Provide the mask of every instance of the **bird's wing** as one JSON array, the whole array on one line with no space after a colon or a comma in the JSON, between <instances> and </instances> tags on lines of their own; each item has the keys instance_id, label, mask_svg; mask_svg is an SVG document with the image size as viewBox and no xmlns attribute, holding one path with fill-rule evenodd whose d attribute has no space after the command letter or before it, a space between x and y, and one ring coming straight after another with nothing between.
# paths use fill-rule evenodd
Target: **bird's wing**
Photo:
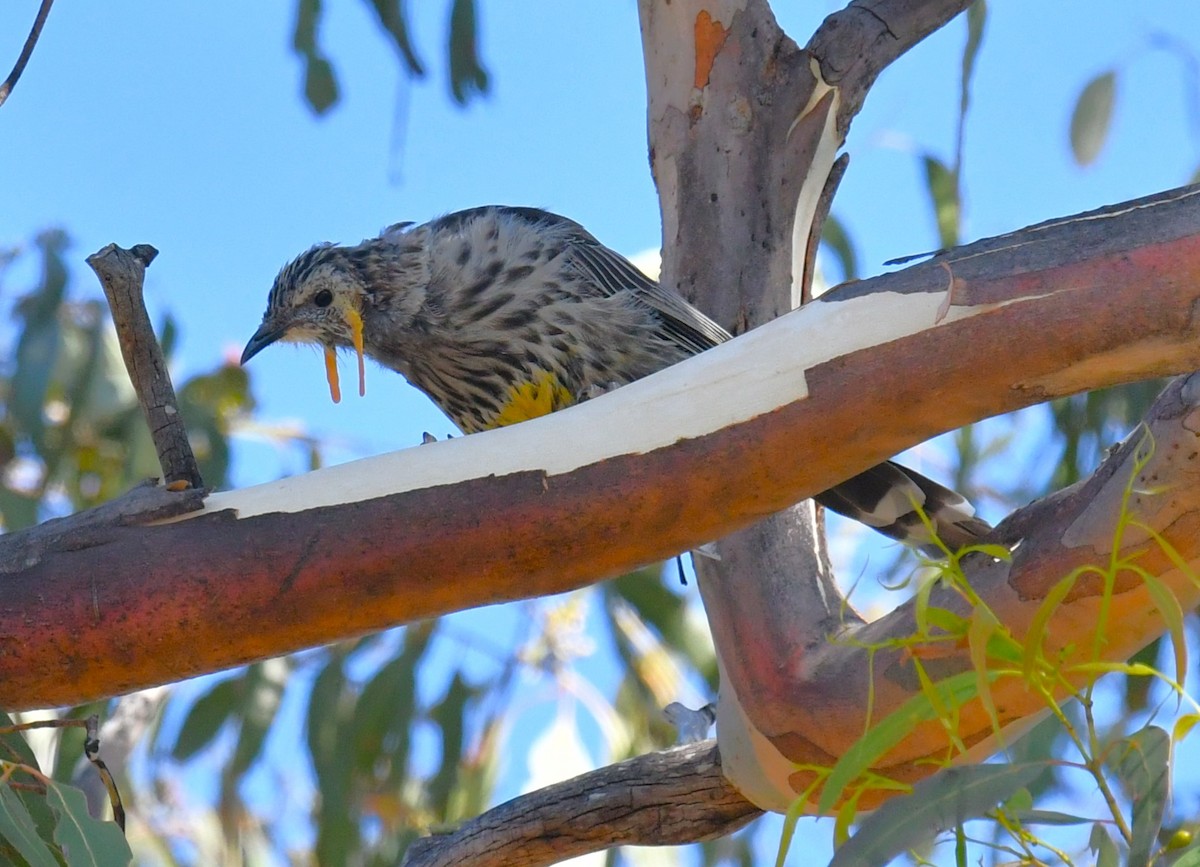
<instances>
[{"instance_id":1,"label":"bird's wing","mask_svg":"<svg viewBox=\"0 0 1200 867\"><path fill-rule=\"evenodd\" d=\"M731 334L688 303L676 293L663 287L657 282L649 278L628 260L585 233L583 237L574 238L570 248L571 260L605 295L614 295L620 292L632 292L637 299L654 310L661 317L663 334L693 352L698 353L731 339Z\"/></svg>"},{"instance_id":2,"label":"bird's wing","mask_svg":"<svg viewBox=\"0 0 1200 867\"><path fill-rule=\"evenodd\" d=\"M732 338L729 333L679 296L648 277L624 257L602 244L580 224L568 218L536 208L505 206L488 206L448 215L437 221L439 228L458 226L478 217L494 214L557 231L566 244L570 260L599 292L606 296L627 292L653 310L660 317L662 336L697 354Z\"/></svg>"}]
</instances>

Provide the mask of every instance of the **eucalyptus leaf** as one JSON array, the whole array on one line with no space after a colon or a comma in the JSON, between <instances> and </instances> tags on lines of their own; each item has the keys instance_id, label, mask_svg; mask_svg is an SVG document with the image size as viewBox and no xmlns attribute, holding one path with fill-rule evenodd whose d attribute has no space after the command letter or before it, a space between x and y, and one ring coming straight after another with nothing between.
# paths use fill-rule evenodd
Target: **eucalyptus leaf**
<instances>
[{"instance_id":1,"label":"eucalyptus leaf","mask_svg":"<svg viewBox=\"0 0 1200 867\"><path fill-rule=\"evenodd\" d=\"M935 218L940 244L944 250L958 245L961 207L960 203L958 179L954 171L934 155L927 153L922 156L927 188Z\"/></svg>"},{"instance_id":2,"label":"eucalyptus leaf","mask_svg":"<svg viewBox=\"0 0 1200 867\"><path fill-rule=\"evenodd\" d=\"M21 799L9 785L0 783L0 841L6 843L28 863L29 867L59 867L59 863L52 852L47 842L40 837L36 823Z\"/></svg>"},{"instance_id":3,"label":"eucalyptus leaf","mask_svg":"<svg viewBox=\"0 0 1200 867\"><path fill-rule=\"evenodd\" d=\"M368 4L375 11L384 30L390 34L396 47L403 58L410 74L421 78L425 73L424 65L417 54L410 37L410 27L406 7L406 0L368 0Z\"/></svg>"},{"instance_id":4,"label":"eucalyptus leaf","mask_svg":"<svg viewBox=\"0 0 1200 867\"><path fill-rule=\"evenodd\" d=\"M489 77L478 56L477 16L474 0L452 0L449 33L449 74L452 97L460 104L465 104L472 95L486 93L489 85Z\"/></svg>"},{"instance_id":5,"label":"eucalyptus leaf","mask_svg":"<svg viewBox=\"0 0 1200 867\"><path fill-rule=\"evenodd\" d=\"M1089 838L1088 849L1096 855L1095 867L1120 867L1120 852L1106 829L1101 823L1097 822L1093 827Z\"/></svg>"},{"instance_id":6,"label":"eucalyptus leaf","mask_svg":"<svg viewBox=\"0 0 1200 867\"><path fill-rule=\"evenodd\" d=\"M58 821L54 833L54 839L61 849L70 867L125 867L132 862L133 855L120 828L114 822L95 819L89 814L84 793L73 787L51 782L47 787L46 798Z\"/></svg>"},{"instance_id":7,"label":"eucalyptus leaf","mask_svg":"<svg viewBox=\"0 0 1200 867\"><path fill-rule=\"evenodd\" d=\"M1084 86L1077 99L1070 123L1070 142L1074 159L1080 166L1087 166L1094 162L1105 144L1110 128L1116 93L1116 74L1114 70L1109 70L1096 76Z\"/></svg>"},{"instance_id":8,"label":"eucalyptus leaf","mask_svg":"<svg viewBox=\"0 0 1200 867\"><path fill-rule=\"evenodd\" d=\"M823 225L821 240L835 256L841 269L844 282L858 279L858 266L857 255L853 241L842 222L835 215L830 214Z\"/></svg>"},{"instance_id":9,"label":"eucalyptus leaf","mask_svg":"<svg viewBox=\"0 0 1200 867\"><path fill-rule=\"evenodd\" d=\"M216 684L192 704L188 711L171 752L173 758L179 761L186 761L210 744L234 712L239 683L243 676L239 675Z\"/></svg>"},{"instance_id":10,"label":"eucalyptus leaf","mask_svg":"<svg viewBox=\"0 0 1200 867\"><path fill-rule=\"evenodd\" d=\"M1169 797L1170 781L1170 735L1161 727L1150 725L1122 740L1111 749L1109 764L1120 780L1132 802L1132 839L1127 864L1131 867L1143 867L1150 863Z\"/></svg>"},{"instance_id":11,"label":"eucalyptus leaf","mask_svg":"<svg viewBox=\"0 0 1200 867\"><path fill-rule=\"evenodd\" d=\"M298 0L297 15L293 36L293 48L304 60L304 92L306 100L316 114L324 114L337 102L339 95L336 79L332 66L321 50L319 44L319 27L322 10L321 0Z\"/></svg>"},{"instance_id":12,"label":"eucalyptus leaf","mask_svg":"<svg viewBox=\"0 0 1200 867\"><path fill-rule=\"evenodd\" d=\"M339 648L332 651L313 684L310 694L307 721L307 741L321 796L313 817L317 832L313 859L324 867L339 867L349 863L351 855L361 849L362 829L352 814L353 742L345 735L353 708L352 696L344 672L345 651Z\"/></svg>"},{"instance_id":13,"label":"eucalyptus leaf","mask_svg":"<svg viewBox=\"0 0 1200 867\"><path fill-rule=\"evenodd\" d=\"M1031 784L1047 767L1041 763L1024 764L991 764L947 768L914 785L911 793L892 798L863 821L854 835L838 849L829 867L868 867L887 864L895 857L921 844L933 834L960 826L967 820L983 816L1020 789Z\"/></svg>"},{"instance_id":14,"label":"eucalyptus leaf","mask_svg":"<svg viewBox=\"0 0 1200 867\"><path fill-rule=\"evenodd\" d=\"M442 740L442 752L440 766L425 786L431 807L446 823L468 818L454 809L453 798L460 776L465 741L466 715L469 704L476 694L476 690L467 683L459 671L452 678L444 697L430 712L431 719L440 728Z\"/></svg>"},{"instance_id":15,"label":"eucalyptus leaf","mask_svg":"<svg viewBox=\"0 0 1200 867\"><path fill-rule=\"evenodd\" d=\"M824 784L818 806L818 814L826 815L851 783L874 765L875 761L889 751L921 723L938 717L929 696L923 691L910 698L894 711L876 723L860 738L845 751L830 773ZM960 707L976 695L978 683L974 671L967 671L934 684L933 690L941 704L953 707Z\"/></svg>"}]
</instances>

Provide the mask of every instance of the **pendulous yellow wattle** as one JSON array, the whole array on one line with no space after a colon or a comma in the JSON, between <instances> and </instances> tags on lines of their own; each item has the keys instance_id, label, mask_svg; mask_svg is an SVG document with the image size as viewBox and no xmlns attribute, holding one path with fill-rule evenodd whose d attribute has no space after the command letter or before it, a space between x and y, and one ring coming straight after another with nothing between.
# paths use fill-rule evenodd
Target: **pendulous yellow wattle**
<instances>
[{"instance_id":1,"label":"pendulous yellow wattle","mask_svg":"<svg viewBox=\"0 0 1200 867\"><path fill-rule=\"evenodd\" d=\"M357 356L359 389L360 396L365 396L365 374L363 328L363 320L358 311L352 308L344 310L344 319L351 329L353 345Z\"/></svg>"},{"instance_id":2,"label":"pendulous yellow wattle","mask_svg":"<svg viewBox=\"0 0 1200 867\"><path fill-rule=\"evenodd\" d=\"M324 347L324 359L326 376L330 391L331 398L334 403L339 403L341 398L335 349L329 347Z\"/></svg>"},{"instance_id":3,"label":"pendulous yellow wattle","mask_svg":"<svg viewBox=\"0 0 1200 867\"><path fill-rule=\"evenodd\" d=\"M364 355L363 322L361 315L357 310L348 307L343 312L344 320L351 330L352 342L357 356L359 392L360 396L365 396L365 359ZM335 404L340 402L341 396L335 349L327 346L324 349L324 359L326 376L332 400Z\"/></svg>"}]
</instances>

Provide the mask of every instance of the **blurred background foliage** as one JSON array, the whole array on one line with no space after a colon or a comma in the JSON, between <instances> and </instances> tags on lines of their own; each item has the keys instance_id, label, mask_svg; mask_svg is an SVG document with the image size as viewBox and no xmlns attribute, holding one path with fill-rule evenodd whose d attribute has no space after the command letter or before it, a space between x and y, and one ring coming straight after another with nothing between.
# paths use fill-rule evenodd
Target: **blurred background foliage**
<instances>
[{"instance_id":1,"label":"blurred background foliage","mask_svg":"<svg viewBox=\"0 0 1200 867\"><path fill-rule=\"evenodd\" d=\"M521 604L487 634L468 630L454 617L417 624L154 692L137 710L121 713L130 698L66 712L71 717L97 709L124 724L101 735L130 811L129 837L142 864L395 864L413 837L461 822L489 807L505 764L524 760L547 781L583 769L593 760L581 742L599 733L604 762L667 746L675 738L660 709L687 694L698 706L716 693L716 664L702 615L671 568L638 572L564 598ZM7 531L98 504L157 471L154 451L123 367L106 309L90 276L81 280L67 232L53 229L0 255L0 297L9 298L12 321L0 350L0 516ZM1162 386L1157 381L1082 395L958 431L944 439L948 474L961 491L1009 509L1088 474L1110 444L1130 431ZM207 484L222 488L229 470L230 438L256 423L250 379L232 359L178 386L182 410ZM416 79L426 74L425 54L444 54L452 98L462 103L487 92L473 0L448 0L446 51L418 50L409 35L404 1L368 0L404 74ZM955 149L949 155L919 152L940 247L959 243L962 224L963 130L970 105L972 71L986 32L986 9L978 2L967 18L963 53L946 61L961 77ZM335 61L321 49L321 0L299 0L292 43L302 62L303 96L317 115L329 111L339 99ZM1098 158L1108 134L1120 72L1116 67L1083 84L1068 130L1075 158L1083 166ZM56 780L95 789L80 761L82 737L70 731L59 740L33 738L37 759L19 741L5 742L10 761L36 762ZM556 721L520 757L512 755L514 709L546 689L560 698ZM755 861L755 825L731 838L692 848L691 863L749 864ZM826 228L823 271L854 280L860 268L853 239L835 216ZM1019 746L1022 759L1052 762L1060 747L1055 726L1043 724ZM614 689L605 693L587 680L587 659L602 651L619 660L621 671ZM1040 429L1039 466L1017 469L1008 453L1014 441L1032 426ZM3 282L3 267L21 257L38 257L41 275L36 285L16 288ZM1129 680L1119 691L1120 718L1147 706L1147 678ZM310 799L289 794L297 766L310 766L317 794ZM900 551L879 570L885 579L913 571L912 556ZM39 797L22 792L45 840L55 839ZM29 852L0 841L0 854L16 864L39 863ZM160 324L161 339L169 359L180 328L169 316ZM321 464L320 443L300 437L314 467ZM608 862L647 861L646 854L612 852ZM47 842L52 864L63 861L61 845ZM1139 656L1156 662L1157 642Z\"/></svg>"}]
</instances>

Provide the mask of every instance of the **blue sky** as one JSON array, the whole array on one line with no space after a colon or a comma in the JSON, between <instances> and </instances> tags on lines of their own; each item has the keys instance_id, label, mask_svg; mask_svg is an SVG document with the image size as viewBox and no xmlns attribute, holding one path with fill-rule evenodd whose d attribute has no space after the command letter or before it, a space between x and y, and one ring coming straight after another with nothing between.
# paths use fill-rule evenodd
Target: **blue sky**
<instances>
[{"instance_id":1,"label":"blue sky","mask_svg":"<svg viewBox=\"0 0 1200 867\"><path fill-rule=\"evenodd\" d=\"M539 205L578 219L603 241L629 255L659 245L659 212L646 157L645 96L635 2L481 1L482 55L493 79L492 93L464 110L450 103L442 64L446 3L413 3L418 48L434 74L422 84L406 81L364 2L327 3L322 40L339 74L343 100L326 118L316 119L300 98L301 68L290 49L293 2L155 3L58 3L26 74L0 114L0 246L24 242L45 226L62 225L74 238L74 292L100 294L82 258L107 243L153 243L162 252L148 273L147 298L154 312L172 312L182 329L175 374L181 379L238 352L259 321L271 281L281 264L316 241L356 241L389 224L485 203ZM1111 0L993 3L965 139L966 240L1184 184L1200 164L1200 138L1178 57L1149 47L1155 33L1171 33L1200 52L1200 3ZM884 73L850 133L851 164L834 207L858 243L862 271L875 274L884 260L937 246L917 155L927 150L949 159L957 100L958 60L965 29L960 20L925 42ZM256 357L251 370L263 422L293 421L330 443L329 457L338 460L416 444L425 430L442 436L452 429L433 407L394 375L370 367L365 399L349 391L340 406L330 404L317 351L282 347ZM1097 163L1086 170L1073 165L1067 145L1067 125L1074 99L1089 78L1115 65L1120 71L1113 132ZM304 469L301 455L247 439L236 446L234 483L249 484ZM37 4L27 0L0 11L0 66L15 58ZM781 22L800 42L839 3L781 3ZM33 280L28 259L6 276L10 294ZM612 671L599 661L588 674L611 682Z\"/></svg>"}]
</instances>

